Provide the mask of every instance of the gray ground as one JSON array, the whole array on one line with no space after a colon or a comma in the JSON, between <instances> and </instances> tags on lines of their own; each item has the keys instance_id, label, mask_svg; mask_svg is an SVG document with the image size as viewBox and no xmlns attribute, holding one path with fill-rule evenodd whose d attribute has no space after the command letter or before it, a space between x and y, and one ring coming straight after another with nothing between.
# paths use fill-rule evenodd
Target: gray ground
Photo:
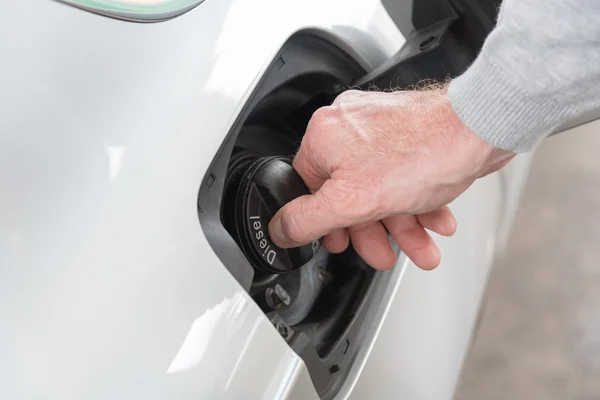
<instances>
[{"instance_id":1,"label":"gray ground","mask_svg":"<svg viewBox=\"0 0 600 400\"><path fill-rule=\"evenodd\" d=\"M600 400L600 124L596 124L547 139L538 150L507 251L497 262L491 276L487 294L487 303L481 327L465 365L456 400L505 400L509 399L544 400Z\"/></svg>"}]
</instances>

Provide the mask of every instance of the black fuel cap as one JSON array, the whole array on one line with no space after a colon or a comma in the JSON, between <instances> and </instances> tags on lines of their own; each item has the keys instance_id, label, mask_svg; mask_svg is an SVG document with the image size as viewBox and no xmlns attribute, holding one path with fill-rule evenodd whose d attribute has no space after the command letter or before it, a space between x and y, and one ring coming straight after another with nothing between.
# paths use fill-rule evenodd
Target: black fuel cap
<instances>
[{"instance_id":1,"label":"black fuel cap","mask_svg":"<svg viewBox=\"0 0 600 400\"><path fill-rule=\"evenodd\" d=\"M235 204L235 219L240 246L254 267L263 272L270 273L284 273L300 267L307 263L321 247L321 239L301 247L282 249L275 245L269 237L268 226L271 219L278 210L292 200L300 196L310 194L309 190L297 172L293 169L291 161L284 157L273 156L260 158L250 165L244 174L238 187Z\"/></svg>"}]
</instances>

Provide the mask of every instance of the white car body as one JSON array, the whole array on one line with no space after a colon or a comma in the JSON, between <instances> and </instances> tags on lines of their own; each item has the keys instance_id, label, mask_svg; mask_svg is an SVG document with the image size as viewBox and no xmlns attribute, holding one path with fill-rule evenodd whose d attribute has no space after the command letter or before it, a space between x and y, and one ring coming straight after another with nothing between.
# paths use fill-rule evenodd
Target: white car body
<instances>
[{"instance_id":1,"label":"white car body","mask_svg":"<svg viewBox=\"0 0 600 400\"><path fill-rule=\"evenodd\" d=\"M326 33L342 44L370 72L402 48L406 40L379 1L308 0L296 1L254 0L208 0L183 15L160 23L144 24L108 18L51 0L1 2L2 24L0 92L0 222L0 399L319 399L304 362L285 341L212 250L199 223L196 205L199 187L216 152L264 72L288 38L305 28ZM387 273L388 284L379 302L370 305L368 324L357 357L335 399L452 399L472 333L494 255L506 239L531 157L524 154L500 172L480 180L450 206L458 221L458 233L452 238L435 237L444 260L434 272L422 272L401 254L397 266Z\"/></svg>"}]
</instances>

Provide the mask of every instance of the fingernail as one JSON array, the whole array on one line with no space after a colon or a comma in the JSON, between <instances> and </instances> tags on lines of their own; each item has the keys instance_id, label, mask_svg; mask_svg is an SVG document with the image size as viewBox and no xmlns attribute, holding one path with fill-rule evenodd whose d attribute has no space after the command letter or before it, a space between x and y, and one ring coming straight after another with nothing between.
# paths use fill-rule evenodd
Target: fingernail
<instances>
[{"instance_id":1,"label":"fingernail","mask_svg":"<svg viewBox=\"0 0 600 400\"><path fill-rule=\"evenodd\" d=\"M283 232L282 227L281 218L279 214L276 214L271 220L269 224L269 234L272 241L278 246L283 248L284 246Z\"/></svg>"}]
</instances>

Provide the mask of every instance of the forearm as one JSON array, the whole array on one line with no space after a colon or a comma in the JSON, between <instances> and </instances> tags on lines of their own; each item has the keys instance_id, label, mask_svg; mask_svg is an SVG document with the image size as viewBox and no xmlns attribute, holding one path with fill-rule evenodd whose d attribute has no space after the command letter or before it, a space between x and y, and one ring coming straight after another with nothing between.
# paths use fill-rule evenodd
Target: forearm
<instances>
[{"instance_id":1,"label":"forearm","mask_svg":"<svg viewBox=\"0 0 600 400\"><path fill-rule=\"evenodd\" d=\"M505 0L501 8L497 26L487 39L478 58L466 72L450 84L448 94L454 110L465 124L487 142L504 149L520 152L531 150L545 137L567 121L576 118L592 109L600 108L600 3L596 0Z\"/></svg>"}]
</instances>

